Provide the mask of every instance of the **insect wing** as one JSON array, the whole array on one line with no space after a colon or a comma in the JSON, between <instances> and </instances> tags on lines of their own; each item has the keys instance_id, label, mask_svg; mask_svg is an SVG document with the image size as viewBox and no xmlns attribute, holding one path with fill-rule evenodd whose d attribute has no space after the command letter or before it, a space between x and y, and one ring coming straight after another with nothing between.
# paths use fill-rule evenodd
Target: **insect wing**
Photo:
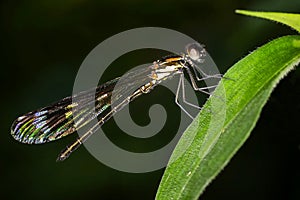
<instances>
[{"instance_id":1,"label":"insect wing","mask_svg":"<svg viewBox=\"0 0 300 200\"><path fill-rule=\"evenodd\" d=\"M113 89L118 79L118 78L96 87L96 95L95 93L95 89L82 92L76 95L65 98L49 106L25 114L17 118L12 125L11 130L12 136L19 142L31 144L38 144L56 140L73 133L73 132L89 123L93 119L110 107L111 95ZM93 99L94 95L95 94L95 102Z\"/></svg>"}]
</instances>

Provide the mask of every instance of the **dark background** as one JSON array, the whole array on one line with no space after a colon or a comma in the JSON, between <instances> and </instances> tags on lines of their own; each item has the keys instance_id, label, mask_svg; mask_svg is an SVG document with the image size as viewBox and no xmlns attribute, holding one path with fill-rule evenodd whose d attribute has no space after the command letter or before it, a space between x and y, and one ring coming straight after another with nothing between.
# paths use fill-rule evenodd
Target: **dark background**
<instances>
[{"instance_id":1,"label":"dark background","mask_svg":"<svg viewBox=\"0 0 300 200\"><path fill-rule=\"evenodd\" d=\"M151 26L170 28L188 35L206 45L207 49L223 73L233 64L256 48L269 41L284 35L298 34L288 27L264 20L234 14L235 9L293 12L300 13L300 1L294 0L210 1L206 0L196 1L140 1L136 0L114 1L69 0L65 1L43 0L45 1L29 0L25 1L1 1L1 135L0 140L1 197L29 199L154 199L162 174L163 170L142 174L132 174L116 171L98 162L82 147L64 163L55 163L56 156L75 136L44 145L26 145L16 142L10 135L10 127L15 118L24 113L46 105L71 94L74 79L83 59L100 42L113 35L132 28ZM201 199L300 199L300 167L299 163L300 153L299 121L300 107L300 72L298 68L290 73L278 86L273 93L250 137L228 165L207 188ZM167 106L168 111L173 112L172 116L179 114L179 110L174 104L174 96L161 88L131 104L133 118L139 125L145 125L150 121L147 117L147 107L154 103L161 103ZM111 120L103 128L107 134L112 134L115 142L137 151L151 150L155 144L158 148L172 139L172 126L166 127L157 137L149 140L149 145L141 141L132 141L124 136ZM137 52L121 58L114 64L101 80L103 82L120 75L133 66L158 59L157 54L147 50L145 53ZM171 123L179 119L172 117Z\"/></svg>"}]
</instances>

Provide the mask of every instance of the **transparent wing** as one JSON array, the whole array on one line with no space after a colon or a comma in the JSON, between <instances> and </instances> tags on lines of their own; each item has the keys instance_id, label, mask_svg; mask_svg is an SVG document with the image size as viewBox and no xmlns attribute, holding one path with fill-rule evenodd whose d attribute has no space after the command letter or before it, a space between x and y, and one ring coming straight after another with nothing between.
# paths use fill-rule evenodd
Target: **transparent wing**
<instances>
[{"instance_id":1,"label":"transparent wing","mask_svg":"<svg viewBox=\"0 0 300 200\"><path fill-rule=\"evenodd\" d=\"M37 144L44 143L56 140L73 133L87 124L97 117L100 118L105 117L110 109L112 104L117 105L133 93L136 88L151 80L150 75L152 70L151 66L144 68L140 68L130 72L119 78L114 79L101 85L96 88L95 101L93 100L95 89L82 92L76 95L65 98L49 106L30 112L19 117L12 123L11 132L12 136L19 142L31 144ZM122 82L115 88L115 87L118 81ZM95 110L93 104L95 104Z\"/></svg>"},{"instance_id":2,"label":"transparent wing","mask_svg":"<svg viewBox=\"0 0 300 200\"><path fill-rule=\"evenodd\" d=\"M151 75L151 74L153 70L152 66L147 66L149 67L141 67L134 70L128 72L121 77L120 78L113 91L112 100L112 105L115 106L122 102L125 99L132 94L139 88L152 80Z\"/></svg>"}]
</instances>

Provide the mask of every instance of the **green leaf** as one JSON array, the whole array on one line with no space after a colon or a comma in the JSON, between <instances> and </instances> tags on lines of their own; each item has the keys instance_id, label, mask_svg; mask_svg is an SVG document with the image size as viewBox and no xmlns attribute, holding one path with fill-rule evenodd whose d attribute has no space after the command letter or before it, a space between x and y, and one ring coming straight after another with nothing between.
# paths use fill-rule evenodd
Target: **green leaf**
<instances>
[{"instance_id":1,"label":"green leaf","mask_svg":"<svg viewBox=\"0 0 300 200\"><path fill-rule=\"evenodd\" d=\"M291 27L299 32L300 32L300 14L287 13L271 12L260 12L241 10L236 10L236 13L261 18L267 19L282 23Z\"/></svg>"},{"instance_id":2,"label":"green leaf","mask_svg":"<svg viewBox=\"0 0 300 200\"><path fill-rule=\"evenodd\" d=\"M274 40L259 48L249 55L234 65L224 76L230 79L222 79L214 94L208 101L200 113L186 131L178 143L172 155L159 187L156 198L157 200L168 199L197 199L206 187L212 180L225 166L249 136L257 121L263 107L267 101L273 89L280 80L300 62L300 36L287 36Z\"/></svg>"}]
</instances>

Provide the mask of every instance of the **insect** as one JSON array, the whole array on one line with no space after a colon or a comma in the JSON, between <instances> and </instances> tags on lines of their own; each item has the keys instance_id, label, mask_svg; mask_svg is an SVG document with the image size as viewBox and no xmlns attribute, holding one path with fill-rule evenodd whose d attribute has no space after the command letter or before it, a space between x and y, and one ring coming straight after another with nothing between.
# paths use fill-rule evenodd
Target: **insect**
<instances>
[{"instance_id":1,"label":"insect","mask_svg":"<svg viewBox=\"0 0 300 200\"><path fill-rule=\"evenodd\" d=\"M176 104L190 117L193 118L178 101L180 89L182 90L182 98L184 103L200 110L198 106L188 102L185 98L184 91L184 74L187 74L194 90L210 95L209 89L216 87L216 85L204 87L198 87L197 82L212 78L221 79L223 76L219 74L210 75L204 72L199 66L204 61L207 54L205 49L199 43L193 43L186 46L186 52L181 55L174 55L168 56L154 62L151 66L132 72L124 76L127 83L115 90L115 87L120 78L116 78L103 84L92 90L85 91L73 96L67 97L46 107L30 112L19 117L12 123L11 132L13 138L22 143L33 144L40 144L60 139L75 132L89 123L97 117L98 122L89 129L73 143L65 148L58 156L57 161L63 161L103 125L107 121L117 112L129 103L141 95L148 93L163 81L179 75L179 81L175 99ZM132 82L140 86L129 94L124 95L123 91L127 89ZM87 106L95 102L95 108ZM96 98L91 102L91 95Z\"/></svg>"}]
</instances>

